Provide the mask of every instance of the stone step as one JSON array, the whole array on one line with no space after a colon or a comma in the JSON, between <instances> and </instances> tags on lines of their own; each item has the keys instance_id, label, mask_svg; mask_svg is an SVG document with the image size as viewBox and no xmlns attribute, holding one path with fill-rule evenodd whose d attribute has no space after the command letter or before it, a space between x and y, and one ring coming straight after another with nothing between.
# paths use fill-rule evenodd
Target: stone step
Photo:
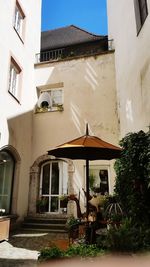
<instances>
[{"instance_id":1,"label":"stone step","mask_svg":"<svg viewBox=\"0 0 150 267\"><path fill-rule=\"evenodd\" d=\"M60 216L55 217L57 216L52 217L52 215L50 216L27 216L22 224L22 229L29 229L45 231L52 232L67 232L66 227L67 217L65 216L66 217Z\"/></svg>"},{"instance_id":2,"label":"stone step","mask_svg":"<svg viewBox=\"0 0 150 267\"><path fill-rule=\"evenodd\" d=\"M62 234L64 238L64 234L67 238L68 236L68 231L61 229L47 229L39 228L41 229L35 228L23 228L23 232L30 232L34 233L32 232L36 233L37 232L38 233L39 232L43 233L41 232L46 232L51 233L57 235L55 234L59 234L60 239L62 237L60 235Z\"/></svg>"},{"instance_id":3,"label":"stone step","mask_svg":"<svg viewBox=\"0 0 150 267\"><path fill-rule=\"evenodd\" d=\"M24 222L27 223L40 223L44 224L42 223L47 224L64 224L65 226L67 219L57 218L48 218L50 219L46 218L45 219L43 218L38 218L30 217L28 218L29 217L25 218Z\"/></svg>"},{"instance_id":4,"label":"stone step","mask_svg":"<svg viewBox=\"0 0 150 267\"><path fill-rule=\"evenodd\" d=\"M39 228L48 229L46 228L53 229L64 229L65 227L65 225L63 224L55 224L45 223L31 222L33 223L29 222L25 222L24 224L23 222L23 227L32 228L37 228L41 229Z\"/></svg>"}]
</instances>

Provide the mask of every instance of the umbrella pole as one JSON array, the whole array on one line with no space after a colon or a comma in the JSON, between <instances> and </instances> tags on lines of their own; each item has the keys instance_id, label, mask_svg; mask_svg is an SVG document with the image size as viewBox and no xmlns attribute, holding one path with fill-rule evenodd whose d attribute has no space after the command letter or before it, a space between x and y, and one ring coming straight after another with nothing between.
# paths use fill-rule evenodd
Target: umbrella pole
<instances>
[{"instance_id":1,"label":"umbrella pole","mask_svg":"<svg viewBox=\"0 0 150 267\"><path fill-rule=\"evenodd\" d=\"M89 210L89 201L88 203L89 199L89 160L86 160L86 216L88 220Z\"/></svg>"},{"instance_id":2,"label":"umbrella pole","mask_svg":"<svg viewBox=\"0 0 150 267\"><path fill-rule=\"evenodd\" d=\"M86 227L85 238L86 244L89 244L90 242L90 232L88 220L89 210L89 201L88 203L89 199L89 160L86 160L86 216L87 220Z\"/></svg>"}]
</instances>

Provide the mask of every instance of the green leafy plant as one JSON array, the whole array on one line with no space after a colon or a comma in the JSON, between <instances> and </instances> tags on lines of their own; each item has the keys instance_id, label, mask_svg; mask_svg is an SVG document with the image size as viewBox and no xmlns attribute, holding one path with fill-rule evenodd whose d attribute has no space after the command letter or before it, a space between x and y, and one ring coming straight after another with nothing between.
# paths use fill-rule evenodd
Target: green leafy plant
<instances>
[{"instance_id":1,"label":"green leafy plant","mask_svg":"<svg viewBox=\"0 0 150 267\"><path fill-rule=\"evenodd\" d=\"M64 195L66 194L62 195L59 197L60 201L60 208L66 208L68 203L68 195Z\"/></svg>"},{"instance_id":2,"label":"green leafy plant","mask_svg":"<svg viewBox=\"0 0 150 267\"><path fill-rule=\"evenodd\" d=\"M81 244L78 244L70 246L66 252L65 251L65 256L68 257L94 257L99 255L103 253L104 251L99 249L97 246L92 244L92 245Z\"/></svg>"},{"instance_id":3,"label":"green leafy plant","mask_svg":"<svg viewBox=\"0 0 150 267\"><path fill-rule=\"evenodd\" d=\"M150 208L149 210L150 202L150 132L146 133L140 131L137 133L130 133L121 140L120 144L122 148L121 158L116 161L115 168L117 176L116 181L115 191L118 196L124 211L127 217L131 217L134 224L140 225L145 224L150 225Z\"/></svg>"},{"instance_id":4,"label":"green leafy plant","mask_svg":"<svg viewBox=\"0 0 150 267\"><path fill-rule=\"evenodd\" d=\"M90 257L94 257L99 256L104 254L104 250L100 249L95 245L77 244L75 244L71 246L65 251L64 251L56 247L49 248L45 248L40 251L40 256L39 254L38 260L43 261L49 260L52 259L68 258L77 257L85 258Z\"/></svg>"},{"instance_id":5,"label":"green leafy plant","mask_svg":"<svg viewBox=\"0 0 150 267\"><path fill-rule=\"evenodd\" d=\"M138 250L141 249L141 231L132 224L132 220L130 219L125 219L122 223L118 228L111 226L107 233L106 241L107 245L108 248L113 251L128 252L133 252Z\"/></svg>"},{"instance_id":6,"label":"green leafy plant","mask_svg":"<svg viewBox=\"0 0 150 267\"><path fill-rule=\"evenodd\" d=\"M70 216L70 219L69 217L66 223L66 225L67 229L71 229L73 226L78 225L79 225L80 220L74 217L75 216Z\"/></svg>"},{"instance_id":7,"label":"green leafy plant","mask_svg":"<svg viewBox=\"0 0 150 267\"><path fill-rule=\"evenodd\" d=\"M45 260L62 258L64 255L63 251L57 247L53 247L51 248L45 248L40 251L40 256L39 254L38 260Z\"/></svg>"},{"instance_id":8,"label":"green leafy plant","mask_svg":"<svg viewBox=\"0 0 150 267\"><path fill-rule=\"evenodd\" d=\"M111 249L115 249L124 251L131 250L133 251L136 250L146 249L150 247L150 233L149 229L150 221L150 208L149 210L150 202L150 131L146 133L142 131L137 132L139 133L130 133L125 136L120 142L120 146L122 147L121 158L117 160L115 164L115 168L117 176L116 179L115 192L117 195L127 219L126 223L122 223L118 229L111 227L108 233L108 238Z\"/></svg>"},{"instance_id":9,"label":"green leafy plant","mask_svg":"<svg viewBox=\"0 0 150 267\"><path fill-rule=\"evenodd\" d=\"M69 239L73 238L74 239L78 238L79 234L79 226L80 220L76 218L73 217L75 216L70 216L72 217L68 218L66 225L66 227L68 231L69 235Z\"/></svg>"},{"instance_id":10,"label":"green leafy plant","mask_svg":"<svg viewBox=\"0 0 150 267\"><path fill-rule=\"evenodd\" d=\"M41 198L37 199L36 204L37 212L44 212L46 210L46 206L48 203L48 198L46 197L39 197Z\"/></svg>"}]
</instances>

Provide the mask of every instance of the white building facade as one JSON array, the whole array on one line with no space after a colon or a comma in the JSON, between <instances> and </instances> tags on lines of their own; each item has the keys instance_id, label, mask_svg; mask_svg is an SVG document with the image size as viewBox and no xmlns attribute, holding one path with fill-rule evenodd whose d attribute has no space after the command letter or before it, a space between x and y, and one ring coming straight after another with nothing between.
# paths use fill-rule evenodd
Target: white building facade
<instances>
[{"instance_id":1,"label":"white building facade","mask_svg":"<svg viewBox=\"0 0 150 267\"><path fill-rule=\"evenodd\" d=\"M150 51L149 47L150 41L150 1L148 0L121 0L116 2L115 0L107 0L108 18L108 27L109 39L114 39L115 57L116 79L118 106L118 112L120 119L120 125L121 137L124 137L125 133L141 130L148 131L148 127L150 123Z\"/></svg>"},{"instance_id":2,"label":"white building facade","mask_svg":"<svg viewBox=\"0 0 150 267\"><path fill-rule=\"evenodd\" d=\"M34 78L34 69L35 55L40 49L41 10L41 0L34 0L30 1L20 0L8 0L0 2L0 23L3 27L0 27L0 51L1 57L0 72L1 76L0 85L0 208L5 209L6 214L20 215L20 218L27 214L28 202L29 180L29 170L31 163L32 122L32 111L35 104L36 98Z\"/></svg>"},{"instance_id":3,"label":"white building facade","mask_svg":"<svg viewBox=\"0 0 150 267\"><path fill-rule=\"evenodd\" d=\"M35 106L33 118L33 136L31 162L30 176L29 205L28 214L33 215L37 213L37 204L41 198L45 203L45 212L53 215L57 214L61 214L65 211L61 206L61 196L73 194L80 200L80 205L83 213L85 210L85 198L84 191L86 187L85 180L85 160L74 161L57 158L49 156L47 152L52 148L60 144L78 137L85 134L86 123L89 123L89 131L91 135L95 135L115 145L118 145L119 135L119 127L117 111L115 74L114 59L114 52L109 50L107 37L93 35L73 25L66 27L42 33L41 52L37 57L38 61L35 65L35 78L37 98L37 102ZM113 188L115 179L115 175L113 167L114 161L90 161L90 174L94 179L93 186L99 195L100 190L101 176L105 181L105 187L102 193L113 193ZM76 210L75 202L68 202L67 215L72 214L76 216Z\"/></svg>"}]
</instances>

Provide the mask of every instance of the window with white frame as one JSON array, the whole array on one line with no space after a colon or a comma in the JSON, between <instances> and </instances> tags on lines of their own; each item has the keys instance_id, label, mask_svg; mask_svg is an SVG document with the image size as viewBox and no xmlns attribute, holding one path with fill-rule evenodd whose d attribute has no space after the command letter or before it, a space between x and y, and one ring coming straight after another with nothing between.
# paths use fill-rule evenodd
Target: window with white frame
<instances>
[{"instance_id":1,"label":"window with white frame","mask_svg":"<svg viewBox=\"0 0 150 267\"><path fill-rule=\"evenodd\" d=\"M9 91L8 89L9 93L11 93L18 101L19 97L18 85L19 83L19 77L21 70L21 69L14 59L12 57L11 59L10 67L9 80Z\"/></svg>"},{"instance_id":2,"label":"window with white frame","mask_svg":"<svg viewBox=\"0 0 150 267\"><path fill-rule=\"evenodd\" d=\"M137 34L138 34L142 27L145 21L148 14L147 0L134 0L135 13L136 19Z\"/></svg>"},{"instance_id":3,"label":"window with white frame","mask_svg":"<svg viewBox=\"0 0 150 267\"><path fill-rule=\"evenodd\" d=\"M51 89L49 90L44 90L40 91L40 93L37 105L37 112L46 111L62 111L63 109L63 93L62 89Z\"/></svg>"},{"instance_id":4,"label":"window with white frame","mask_svg":"<svg viewBox=\"0 0 150 267\"><path fill-rule=\"evenodd\" d=\"M50 161L43 164L42 163L41 170L40 180L39 197L41 198L45 198L46 201L45 206L45 212L57 212L55 213L61 212L61 204L60 199L61 201L61 196L63 196L67 195L68 189L68 174L67 167L68 169L67 163L63 161L59 161L55 160L56 161Z\"/></svg>"},{"instance_id":5,"label":"window with white frame","mask_svg":"<svg viewBox=\"0 0 150 267\"><path fill-rule=\"evenodd\" d=\"M13 183L14 175L15 161L12 155L7 151L3 150L4 151L0 151L0 208L2 211L3 209L5 214L10 214L11 210L12 197Z\"/></svg>"},{"instance_id":6,"label":"window with white frame","mask_svg":"<svg viewBox=\"0 0 150 267\"><path fill-rule=\"evenodd\" d=\"M15 13L14 20L14 27L17 32L22 39L23 37L23 32L24 20L25 16L23 11L18 1L16 1Z\"/></svg>"}]
</instances>

